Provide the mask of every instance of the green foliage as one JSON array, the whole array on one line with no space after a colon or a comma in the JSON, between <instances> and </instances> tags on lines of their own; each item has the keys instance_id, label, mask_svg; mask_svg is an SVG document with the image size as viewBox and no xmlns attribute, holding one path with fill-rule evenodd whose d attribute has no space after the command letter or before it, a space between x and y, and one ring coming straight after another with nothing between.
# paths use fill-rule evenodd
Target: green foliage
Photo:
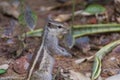
<instances>
[{"instance_id":1,"label":"green foliage","mask_svg":"<svg viewBox=\"0 0 120 80\"><path fill-rule=\"evenodd\" d=\"M100 76L101 70L101 61L105 55L111 51L112 51L112 49L119 45L120 45L120 40L118 40L116 41L111 43L103 47L95 54L95 58L93 68L93 69L92 73L93 71L92 76L92 80L96 80L94 79L98 78L99 74Z\"/></svg>"},{"instance_id":2,"label":"green foliage","mask_svg":"<svg viewBox=\"0 0 120 80\"><path fill-rule=\"evenodd\" d=\"M70 32L64 36L64 44L67 46L65 47L72 48L75 42L75 39L74 39L72 34Z\"/></svg>"},{"instance_id":3,"label":"green foliage","mask_svg":"<svg viewBox=\"0 0 120 80\"><path fill-rule=\"evenodd\" d=\"M92 76L92 80L94 80L100 75L101 71L101 61L96 55L94 62L93 68L92 72L93 70Z\"/></svg>"},{"instance_id":4,"label":"green foliage","mask_svg":"<svg viewBox=\"0 0 120 80\"><path fill-rule=\"evenodd\" d=\"M27 37L41 37L42 35L43 29L36 29L38 30L30 31L26 33ZM24 34L23 35L24 37Z\"/></svg>"},{"instance_id":5,"label":"green foliage","mask_svg":"<svg viewBox=\"0 0 120 80\"><path fill-rule=\"evenodd\" d=\"M120 24L112 23L108 24L95 24L89 25L91 24L87 25L75 25L73 28L73 37L75 38L87 35L99 33L113 32L115 32L120 31Z\"/></svg>"},{"instance_id":6,"label":"green foliage","mask_svg":"<svg viewBox=\"0 0 120 80\"><path fill-rule=\"evenodd\" d=\"M72 36L75 38L76 38L87 35L98 33L112 32L116 32L120 31L120 24L112 23L110 24L96 24L82 25L74 25L73 28L73 32ZM27 32L27 36L30 37L41 37L43 29L38 29L36 30Z\"/></svg>"},{"instance_id":7,"label":"green foliage","mask_svg":"<svg viewBox=\"0 0 120 80\"><path fill-rule=\"evenodd\" d=\"M36 23L38 19L38 17L34 11L32 11L32 16L35 22Z\"/></svg>"},{"instance_id":8,"label":"green foliage","mask_svg":"<svg viewBox=\"0 0 120 80\"><path fill-rule=\"evenodd\" d=\"M88 5L86 9L84 11L89 13L92 14L99 14L105 12L106 10L102 5L96 4L91 4L89 5Z\"/></svg>"},{"instance_id":9,"label":"green foliage","mask_svg":"<svg viewBox=\"0 0 120 80\"><path fill-rule=\"evenodd\" d=\"M19 23L24 26L26 26L26 23L24 17L24 13L21 13L18 18Z\"/></svg>"},{"instance_id":10,"label":"green foliage","mask_svg":"<svg viewBox=\"0 0 120 80\"><path fill-rule=\"evenodd\" d=\"M30 30L33 30L35 27L37 23L37 14L36 16L35 12L31 11L31 9L27 7L25 11L21 12L20 16L18 18L19 23L23 26L27 26Z\"/></svg>"},{"instance_id":11,"label":"green foliage","mask_svg":"<svg viewBox=\"0 0 120 80\"><path fill-rule=\"evenodd\" d=\"M120 31L120 24L112 23L110 24L96 24L82 25L74 25L73 28L73 32L72 36L75 38L76 38L87 35L98 33L114 32L116 32ZM43 29L38 29L33 31L27 32L27 36L30 37L28 36L33 37L31 36L36 37L40 37L42 34Z\"/></svg>"},{"instance_id":12,"label":"green foliage","mask_svg":"<svg viewBox=\"0 0 120 80\"><path fill-rule=\"evenodd\" d=\"M31 10L28 6L25 11L24 16L26 24L29 28L31 30L33 30L35 28L37 21L37 15L32 11Z\"/></svg>"},{"instance_id":13,"label":"green foliage","mask_svg":"<svg viewBox=\"0 0 120 80\"><path fill-rule=\"evenodd\" d=\"M6 73L6 70L2 69L0 69L0 74L2 74Z\"/></svg>"},{"instance_id":14,"label":"green foliage","mask_svg":"<svg viewBox=\"0 0 120 80\"><path fill-rule=\"evenodd\" d=\"M114 23L110 24L99 24L85 25L74 25L72 29L73 30L72 33L74 34L69 33L66 35L65 36L64 40L65 38L64 42L65 40L65 45L69 47L69 48L73 48L71 47L73 46L75 42L75 38L76 38L87 35L99 33L111 32L115 32L120 31L120 24L114 24L116 23L112 24ZM34 36L39 37L42 35L42 29L38 29L33 31L27 32L26 36L27 35L29 37L36 37Z\"/></svg>"}]
</instances>

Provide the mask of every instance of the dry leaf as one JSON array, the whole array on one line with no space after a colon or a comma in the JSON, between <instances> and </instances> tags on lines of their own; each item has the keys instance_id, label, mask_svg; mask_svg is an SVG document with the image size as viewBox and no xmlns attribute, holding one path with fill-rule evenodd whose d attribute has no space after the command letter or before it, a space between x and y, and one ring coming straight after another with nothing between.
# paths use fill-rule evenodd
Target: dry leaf
<instances>
[{"instance_id":1,"label":"dry leaf","mask_svg":"<svg viewBox=\"0 0 120 80\"><path fill-rule=\"evenodd\" d=\"M20 13L16 10L18 9L14 8L15 7L7 2L0 2L0 13L1 11L4 15L5 14L15 17L13 18L18 18L18 17Z\"/></svg>"},{"instance_id":2,"label":"dry leaf","mask_svg":"<svg viewBox=\"0 0 120 80\"><path fill-rule=\"evenodd\" d=\"M76 72L72 70L70 70L70 79L75 80L90 80L90 78L78 72Z\"/></svg>"},{"instance_id":3,"label":"dry leaf","mask_svg":"<svg viewBox=\"0 0 120 80\"><path fill-rule=\"evenodd\" d=\"M120 74L119 74L109 77L106 79L104 80L120 80Z\"/></svg>"},{"instance_id":4,"label":"dry leaf","mask_svg":"<svg viewBox=\"0 0 120 80\"><path fill-rule=\"evenodd\" d=\"M2 69L7 70L9 66L8 64L2 64L4 65L0 65L0 69Z\"/></svg>"},{"instance_id":5,"label":"dry leaf","mask_svg":"<svg viewBox=\"0 0 120 80\"><path fill-rule=\"evenodd\" d=\"M78 64L79 64L85 61L89 61L89 60L93 59L94 56L89 56L91 57L88 57L80 59L75 60L75 63Z\"/></svg>"}]
</instances>

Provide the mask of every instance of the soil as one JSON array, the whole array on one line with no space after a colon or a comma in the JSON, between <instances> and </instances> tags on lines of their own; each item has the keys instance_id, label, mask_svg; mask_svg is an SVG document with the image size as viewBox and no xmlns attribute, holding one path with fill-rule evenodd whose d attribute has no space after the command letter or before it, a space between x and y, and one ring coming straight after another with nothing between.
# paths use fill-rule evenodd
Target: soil
<instances>
[{"instance_id":1,"label":"soil","mask_svg":"<svg viewBox=\"0 0 120 80\"><path fill-rule=\"evenodd\" d=\"M22 41L19 40L18 37L12 37L19 34L19 33L23 33L21 31L21 26L17 25L12 33L12 36L10 31L11 29L10 25L11 19L11 17L9 17L0 13L0 29L4 29L0 33L6 37L0 38L0 65L5 64L5 63L10 65L9 68L5 74L0 75L0 78L10 76L15 76L22 77L26 76L26 74L27 68L24 68L31 64L29 64L31 59L31 56L36 53L39 47L41 42L41 38L37 37L30 37L25 39L26 46L24 50L21 48L25 45L22 44ZM85 49L88 51L84 52L83 51L85 50L80 50L85 48L83 47L80 49L75 46L71 49L71 50L74 55L72 58L67 57L63 57L55 56L56 62L54 66L54 71L53 75L55 75L58 71L59 68L67 71L70 70L72 70L86 74L87 73L92 71L93 61L93 60L79 64L77 64L76 65L75 60L94 55L100 48L109 43L116 40L120 39L120 34L116 32L117 33L112 33L96 34L87 36L89 39L89 43L85 45L89 45L90 47L90 49ZM55 0L26 0L26 4L30 6L32 10L36 13L38 17L38 21L35 29L38 29L44 27L48 15L56 16L63 13L71 13L72 11L71 5L67 7L55 9L56 10L46 11L41 11L41 7L55 6L62 3L59 3ZM113 49L113 51L108 54L103 60L102 64L102 71L101 76L105 78L110 77L108 76L114 75L120 73L120 48L119 45L117 49ZM77 16L79 17L75 17L75 18L74 24L87 24L91 23L93 24L97 23L97 22L94 16L90 17L89 17ZM104 22L114 22L115 20L112 15L114 11L109 7L113 7L109 2L108 4L104 4L104 6L108 8L108 12L113 12L107 16L109 16L109 20ZM82 9L85 8L80 6L82 5L76 5L76 10ZM69 24L69 25L73 24L71 20L65 22ZM55 80L65 80L59 77ZM0 2L4 1L6 0L0 0ZM21 44L21 46L18 45ZM22 53L21 51L22 49ZM19 65L18 63L19 61Z\"/></svg>"}]
</instances>

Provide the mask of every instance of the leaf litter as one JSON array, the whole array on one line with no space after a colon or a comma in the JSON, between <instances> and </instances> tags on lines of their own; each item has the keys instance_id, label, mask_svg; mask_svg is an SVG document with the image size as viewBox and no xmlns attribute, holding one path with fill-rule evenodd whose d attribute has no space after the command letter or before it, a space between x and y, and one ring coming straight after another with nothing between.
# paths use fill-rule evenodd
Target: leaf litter
<instances>
[{"instance_id":1,"label":"leaf litter","mask_svg":"<svg viewBox=\"0 0 120 80\"><path fill-rule=\"evenodd\" d=\"M81 65L76 65L74 61L80 58L92 56L95 52L104 45L112 41L119 39L119 36L113 40L113 39L116 35L120 35L120 34L118 34L112 35L115 33L112 33L107 35L105 34L100 34L99 37L94 35L93 35L88 36L90 37L90 41L89 45L91 45L91 43L95 43L93 44L98 46L95 46L100 48L96 48L98 49L96 51L94 47L93 49L92 46L90 46L90 50L88 50L88 53L91 53L89 54L82 54L81 51L79 51L75 48L72 49L77 56L78 57L75 57L71 59L72 58L68 59L64 58L60 59L61 58L56 57L57 61L56 63L54 72L60 67L64 68L63 69L64 72L67 68L68 71L71 70L71 74L76 74L73 76L72 75L70 76L72 76L72 79L76 79L76 77L74 77L74 76L80 75L84 73L91 72L92 64L92 62L87 62L79 64ZM28 42L29 46L31 42L31 45L28 49L27 47L27 50L23 53L25 54L28 53L33 54L35 49L36 48L38 47L34 45L40 43L39 41L40 39L35 38L35 40L33 40L30 38L29 37L30 41L28 39L27 44ZM7 53L7 49L7 48L11 47L9 46L4 45L6 44L6 41L4 39L0 39L0 54L2 53L6 53L10 55L9 50L10 52L11 50L10 48L8 51ZM33 8L36 10L39 15L40 18L43 19L46 17L44 16L48 14L48 13L43 16L42 12L40 15L39 12L39 7L38 9L39 4L36 3L35 5L32 0L29 1L30 5L32 2L33 4ZM13 73L15 73L12 75L18 75L18 74L13 72L11 68L11 64L9 68L8 67L8 72L5 74L3 75L7 77L7 76L10 77L10 74ZM104 68L106 66L108 66L107 69L108 67L111 68L112 66L113 65L109 66L109 64L109 63L104 62L102 63L107 65L103 65L103 71L105 71ZM108 72L109 73L108 71L107 74L102 72L103 74L100 75L103 77L107 77L109 76ZM55 10L50 12L53 13L57 13L57 14L62 12L58 11L58 12ZM40 24L43 25L44 22L41 19L39 23ZM75 19L77 24L80 24L79 20L77 20L77 18ZM120 59L117 59L118 61L115 61L119 63L115 63L116 64L120 63L119 62L119 60ZM2 56L1 59L2 59L2 58L6 59L7 58ZM106 58L108 56L106 56L104 61L107 61ZM117 54L111 54L111 56L112 56ZM114 62L114 56L113 58L111 58ZM98 41L100 43L98 43L94 41ZM118 51L114 50L116 51L114 52L119 52L119 49ZM102 38L101 37L101 36L106 36ZM92 38L96 38L95 37L97 38L93 40ZM36 42L35 44L33 43L32 42L36 41L34 42ZM38 26L35 27L38 27L39 29L40 25L39 24L39 28ZM115 68L119 66L115 66L114 68ZM115 56L116 59L117 57L118 56ZM53 74L54 75L56 73L53 73ZM69 20L68 23L70 23ZM108 38L108 40L105 39ZM14 78L16 77L14 76L13 76ZM3 23L4 24L7 22ZM1 62L2 60L0 60L0 61ZM67 11L66 13L68 13ZM1 18L1 14L0 16ZM1 25L0 27L2 27ZM4 25L3 27L5 27ZM32 46L32 48L30 48L31 47ZM22 55L24 56L26 55ZM1 74L0 76L1 78ZM116 70L117 72L117 69Z\"/></svg>"}]
</instances>

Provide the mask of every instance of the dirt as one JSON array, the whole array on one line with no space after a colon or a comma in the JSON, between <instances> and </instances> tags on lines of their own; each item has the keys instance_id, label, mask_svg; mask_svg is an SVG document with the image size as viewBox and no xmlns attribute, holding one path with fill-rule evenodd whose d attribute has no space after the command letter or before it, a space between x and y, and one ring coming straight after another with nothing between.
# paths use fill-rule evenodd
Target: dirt
<instances>
[{"instance_id":1,"label":"dirt","mask_svg":"<svg viewBox=\"0 0 120 80\"><path fill-rule=\"evenodd\" d=\"M22 65L20 66L20 70L16 71L16 68L18 69L19 64L15 64L17 60L19 63L19 60L23 61L23 64L25 61L25 65L27 62L29 66L29 62L31 59L31 55L35 54L36 51L37 53L38 47L39 49L41 39L36 37L34 38L26 38L26 46L27 46L23 52L21 52L20 56L21 54L20 58L19 56L20 55L15 53L20 53L21 46L18 45L23 43L17 39L19 38L16 37L12 38L0 38L0 65L6 63L10 64L10 66L7 72L7 73L0 75L0 77L11 76L11 73L13 77L14 76L22 77L26 75L26 74L21 67L25 67ZM53 75L55 75L59 68L66 70L74 70L78 72L84 73L91 72L92 70L93 61L83 62L85 63L79 64L75 64L75 62L74 61L81 58L90 56L95 54L100 48L109 43L116 40L120 39L120 34L118 33L110 33L106 34L97 34L88 36L90 40L89 46L90 44L90 49L85 53L84 53L78 48L74 47L73 46L72 51L74 55L72 58L69 58L56 56L56 62L54 66L54 71ZM57 9L50 11L41 11L41 7L55 6L56 5L61 4L54 0L26 0L26 4L30 6L32 10L34 10L38 17L38 20L36 28L37 29L44 27L48 15L56 16L62 13L71 13L72 11L71 6ZM105 57L102 64L102 72L101 76L106 78L107 77L116 74L120 73L120 54L119 49L116 53L113 49L113 52L110 53L106 56ZM80 17L75 17L74 25L75 24L86 24L90 23L94 24L97 23L94 16L87 18L88 17L78 16ZM4 30L10 27L9 24L10 26L11 17L6 16L0 13L0 29L2 29ZM18 27L13 30L17 30L16 31L12 33L15 35L20 31L19 27ZM114 23L114 19L111 18L113 18L112 13L109 16L109 21L113 20ZM76 8L76 10L84 8L79 5L77 5ZM70 25L72 24L71 20L65 22L68 23ZM106 8L109 8L108 12L112 10L108 7ZM2 34L4 34L3 30L1 33ZM5 0L0 0L1 2ZM26 67L25 70L27 71ZM111 5L106 5L109 6ZM27 56L27 60L26 58ZM21 61L20 63L22 63ZM56 80L58 80L57 78ZM63 80L62 78L61 80Z\"/></svg>"}]
</instances>

